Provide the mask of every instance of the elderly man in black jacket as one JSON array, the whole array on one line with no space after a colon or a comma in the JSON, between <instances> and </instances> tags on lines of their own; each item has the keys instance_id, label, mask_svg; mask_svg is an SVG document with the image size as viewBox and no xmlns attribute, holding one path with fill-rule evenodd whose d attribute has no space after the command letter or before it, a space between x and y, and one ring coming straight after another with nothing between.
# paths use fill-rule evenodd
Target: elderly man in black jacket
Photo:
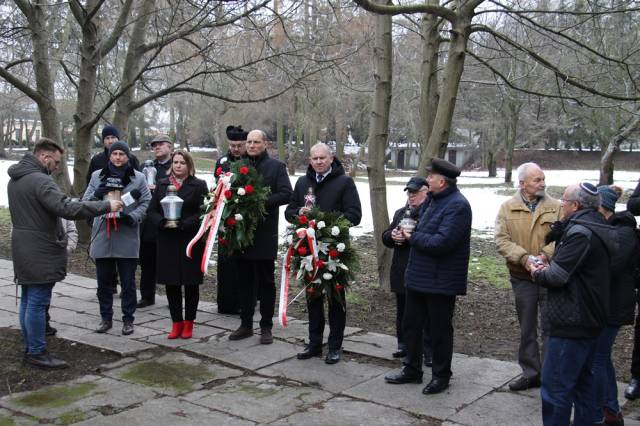
<instances>
[{"instance_id":1,"label":"elderly man in black jacket","mask_svg":"<svg viewBox=\"0 0 640 426\"><path fill-rule=\"evenodd\" d=\"M607 246L616 240L615 232L597 210L600 204L597 189L588 182L567 187L561 199L562 221L551 233L561 235L556 244L555 254L549 265L528 264L534 282L548 289L547 312L550 330L544 358L541 393L543 421L544 425L569 425L572 407L575 407L574 424L579 425L593 424L601 407L596 407L596 392L592 368L598 337L607 323L610 291L610 259L616 248Z\"/></svg>"},{"instance_id":2,"label":"elderly man in black jacket","mask_svg":"<svg viewBox=\"0 0 640 426\"><path fill-rule=\"evenodd\" d=\"M353 179L346 175L340 161L334 157L329 146L323 143L319 143L310 148L310 163L305 176L300 177L296 183L293 195L285 212L285 218L294 224L296 216L308 211L309 207L305 205L305 196L311 192L315 197L315 206L326 212L339 212L355 226L359 224L362 216L359 196ZM322 295L314 296L307 295L307 304L309 315L309 342L305 349L297 355L298 359L307 359L322 354L322 341L325 323L323 299ZM344 304L338 304L333 300L329 301L329 317L330 333L328 339L328 353L325 359L325 363L332 364L339 362L346 321L346 300L343 288L340 299Z\"/></svg>"},{"instance_id":3,"label":"elderly man in black jacket","mask_svg":"<svg viewBox=\"0 0 640 426\"><path fill-rule=\"evenodd\" d=\"M292 192L291 183L284 163L280 161L269 157L267 150L267 136L262 130L252 130L247 137L247 156L263 179L263 184L270 188L271 192L265 204L267 213L263 221L258 224L255 232L254 243L238 255L238 261L243 265L239 270L239 280L242 284L240 307L241 326L229 335L229 340L238 340L247 338L253 335L253 318L256 302L259 297L261 318L260 322L261 332L260 344L269 344L273 342L272 330L276 291L275 287L274 262L277 256L278 236L279 206L284 205L289 201Z\"/></svg>"}]
</instances>

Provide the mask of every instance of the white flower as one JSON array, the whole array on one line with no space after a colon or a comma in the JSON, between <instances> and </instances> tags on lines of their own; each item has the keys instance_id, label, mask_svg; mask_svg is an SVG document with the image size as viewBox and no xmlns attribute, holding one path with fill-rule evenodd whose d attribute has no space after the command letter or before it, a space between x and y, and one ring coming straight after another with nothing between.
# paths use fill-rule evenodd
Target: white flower
<instances>
[{"instance_id":1,"label":"white flower","mask_svg":"<svg viewBox=\"0 0 640 426\"><path fill-rule=\"evenodd\" d=\"M342 252L346 249L346 245L343 243L338 243L336 246L336 250L337 248L338 252Z\"/></svg>"},{"instance_id":2,"label":"white flower","mask_svg":"<svg viewBox=\"0 0 640 426\"><path fill-rule=\"evenodd\" d=\"M327 226L326 225L324 221L319 221L317 224L317 228L318 230L322 229Z\"/></svg>"},{"instance_id":3,"label":"white flower","mask_svg":"<svg viewBox=\"0 0 640 426\"><path fill-rule=\"evenodd\" d=\"M340 230L337 226L333 226L331 229L331 235L334 236L338 236L340 234Z\"/></svg>"},{"instance_id":4,"label":"white flower","mask_svg":"<svg viewBox=\"0 0 640 426\"><path fill-rule=\"evenodd\" d=\"M237 193L238 195L242 196L246 194L246 192L244 188L238 188Z\"/></svg>"},{"instance_id":5,"label":"white flower","mask_svg":"<svg viewBox=\"0 0 640 426\"><path fill-rule=\"evenodd\" d=\"M286 240L287 244L291 245L293 242L293 237L292 235L288 235L286 238Z\"/></svg>"},{"instance_id":6,"label":"white flower","mask_svg":"<svg viewBox=\"0 0 640 426\"><path fill-rule=\"evenodd\" d=\"M324 280L331 280L333 277L333 275L329 273L324 273L323 276L322 276Z\"/></svg>"},{"instance_id":7,"label":"white flower","mask_svg":"<svg viewBox=\"0 0 640 426\"><path fill-rule=\"evenodd\" d=\"M238 213L234 215L235 220L237 221L241 221L243 220L243 216L239 213Z\"/></svg>"},{"instance_id":8,"label":"white flower","mask_svg":"<svg viewBox=\"0 0 640 426\"><path fill-rule=\"evenodd\" d=\"M329 244L319 240L318 242L317 240L318 251L322 253L327 254L329 249Z\"/></svg>"},{"instance_id":9,"label":"white flower","mask_svg":"<svg viewBox=\"0 0 640 426\"><path fill-rule=\"evenodd\" d=\"M307 235L312 238L315 236L315 231L314 229L310 227L311 228L307 228Z\"/></svg>"},{"instance_id":10,"label":"white flower","mask_svg":"<svg viewBox=\"0 0 640 426\"><path fill-rule=\"evenodd\" d=\"M305 238L307 234L307 229L305 228L299 228L295 231L298 238Z\"/></svg>"},{"instance_id":11,"label":"white flower","mask_svg":"<svg viewBox=\"0 0 640 426\"><path fill-rule=\"evenodd\" d=\"M222 156L220 163L221 165L227 162L228 160L228 159L225 155L223 158Z\"/></svg>"}]
</instances>

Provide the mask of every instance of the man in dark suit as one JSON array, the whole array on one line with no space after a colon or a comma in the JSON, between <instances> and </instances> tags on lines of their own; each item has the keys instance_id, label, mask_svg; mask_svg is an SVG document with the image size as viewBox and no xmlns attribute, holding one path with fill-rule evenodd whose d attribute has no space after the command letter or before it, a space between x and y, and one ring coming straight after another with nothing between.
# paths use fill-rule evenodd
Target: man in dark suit
<instances>
[{"instance_id":1,"label":"man in dark suit","mask_svg":"<svg viewBox=\"0 0 640 426\"><path fill-rule=\"evenodd\" d=\"M296 183L294 193L284 215L287 220L294 224L297 216L309 210L305 203L305 197L311 191L315 197L315 204L321 211L330 212L339 212L355 226L359 224L362 216L359 196L353 179L346 175L343 167L339 160L334 157L329 146L323 143L318 143L310 149L310 163L305 176L300 177ZM325 322L323 298L322 294L311 296L307 294L307 305L309 316L309 342L305 349L297 355L298 359L307 359L322 354L322 342ZM324 361L329 364L334 364L339 361L346 322L346 302L344 289L341 289L341 304L334 300L329 300L329 318L330 332L328 340L328 353Z\"/></svg>"}]
</instances>

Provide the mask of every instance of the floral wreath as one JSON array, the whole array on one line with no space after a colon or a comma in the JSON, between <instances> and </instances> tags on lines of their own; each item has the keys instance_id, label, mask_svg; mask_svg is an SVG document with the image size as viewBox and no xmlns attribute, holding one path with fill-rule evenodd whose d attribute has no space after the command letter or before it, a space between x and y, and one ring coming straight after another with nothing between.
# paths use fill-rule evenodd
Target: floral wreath
<instances>
[{"instance_id":1,"label":"floral wreath","mask_svg":"<svg viewBox=\"0 0 640 426\"><path fill-rule=\"evenodd\" d=\"M351 239L349 235L349 229L353 224L337 212L323 212L313 207L310 211L295 217L295 225L289 227L287 232L286 241L289 247L286 255L285 270L295 270L297 280L304 284L308 297L319 297L326 293L330 302L334 299L340 301L342 296L340 291L346 287L353 278L356 262L355 250L351 246Z\"/></svg>"}]
</instances>

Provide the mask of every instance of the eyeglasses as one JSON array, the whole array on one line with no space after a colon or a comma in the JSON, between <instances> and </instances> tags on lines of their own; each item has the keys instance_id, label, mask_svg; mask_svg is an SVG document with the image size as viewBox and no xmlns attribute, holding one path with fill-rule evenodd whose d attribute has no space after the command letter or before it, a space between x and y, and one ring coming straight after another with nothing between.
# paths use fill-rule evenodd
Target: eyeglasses
<instances>
[{"instance_id":1,"label":"eyeglasses","mask_svg":"<svg viewBox=\"0 0 640 426\"><path fill-rule=\"evenodd\" d=\"M261 140L248 140L247 139L246 144L259 144L265 142Z\"/></svg>"}]
</instances>

